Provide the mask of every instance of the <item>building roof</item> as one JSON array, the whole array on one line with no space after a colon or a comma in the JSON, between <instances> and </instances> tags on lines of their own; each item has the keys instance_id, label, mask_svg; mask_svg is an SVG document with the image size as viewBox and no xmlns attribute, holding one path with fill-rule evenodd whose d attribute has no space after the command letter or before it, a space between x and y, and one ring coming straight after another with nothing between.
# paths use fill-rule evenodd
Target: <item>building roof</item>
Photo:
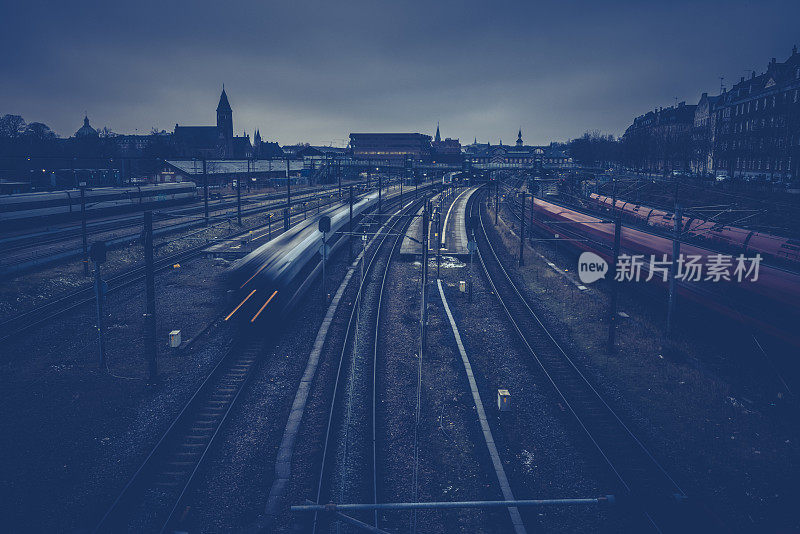
<instances>
[{"instance_id":1,"label":"building roof","mask_svg":"<svg viewBox=\"0 0 800 534\"><path fill-rule=\"evenodd\" d=\"M260 172L281 171L285 171L286 167L286 159L268 160L252 160L242 159L240 160L206 160L206 171L208 175L219 174L246 173L248 169L248 160L250 171L256 173ZM167 164L187 175L202 175L203 171L203 167L202 160L196 159L192 160L166 160ZM298 170L303 168L303 161L291 161L291 170Z\"/></svg>"},{"instance_id":2,"label":"building roof","mask_svg":"<svg viewBox=\"0 0 800 534\"><path fill-rule=\"evenodd\" d=\"M216 147L219 141L219 129L215 126L180 126L176 124L174 135L174 140L179 143L184 143L193 147Z\"/></svg>"},{"instance_id":3,"label":"building roof","mask_svg":"<svg viewBox=\"0 0 800 534\"><path fill-rule=\"evenodd\" d=\"M227 95L223 85L223 89L222 91L217 109L217 112L223 111L226 112L232 112L231 106L230 106Z\"/></svg>"},{"instance_id":4,"label":"building roof","mask_svg":"<svg viewBox=\"0 0 800 534\"><path fill-rule=\"evenodd\" d=\"M84 118L84 123L82 127L75 133L75 138L97 137L98 133L95 129L90 126L88 117L86 115Z\"/></svg>"},{"instance_id":5,"label":"building roof","mask_svg":"<svg viewBox=\"0 0 800 534\"><path fill-rule=\"evenodd\" d=\"M767 67L766 71L758 75L753 71L749 79L742 78L740 82L734 85L728 93L730 99L734 101L748 100L750 98L757 98L759 94L767 92L773 87L782 85L800 79L800 55L795 47L792 51L792 55L783 62L778 62L773 57Z\"/></svg>"},{"instance_id":6,"label":"building roof","mask_svg":"<svg viewBox=\"0 0 800 534\"><path fill-rule=\"evenodd\" d=\"M280 146L277 142L261 142L259 146L256 147L258 151L258 158L280 158L284 157L284 153Z\"/></svg>"},{"instance_id":7,"label":"building roof","mask_svg":"<svg viewBox=\"0 0 800 534\"><path fill-rule=\"evenodd\" d=\"M252 148L252 146L249 137L245 136L240 137L233 137L232 142L234 152L243 152L248 149Z\"/></svg>"}]
</instances>

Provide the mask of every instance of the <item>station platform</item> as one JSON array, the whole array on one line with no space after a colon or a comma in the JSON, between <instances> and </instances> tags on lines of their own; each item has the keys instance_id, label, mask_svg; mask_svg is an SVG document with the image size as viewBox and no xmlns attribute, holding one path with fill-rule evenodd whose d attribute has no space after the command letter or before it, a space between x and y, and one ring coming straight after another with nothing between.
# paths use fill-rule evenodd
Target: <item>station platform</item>
<instances>
[{"instance_id":1,"label":"station platform","mask_svg":"<svg viewBox=\"0 0 800 534\"><path fill-rule=\"evenodd\" d=\"M441 206L443 215L442 227L444 227L441 253L460 257L469 255L467 244L468 238L466 228L466 211L467 203L472 194L477 190L478 185L464 190L455 197L447 206L446 202ZM410 226L406 235L403 239L400 252L401 256L422 256L422 208L420 208ZM429 254L435 254L437 237L435 225L433 223L430 228L429 241ZM436 206L440 200L440 194L432 198L432 205Z\"/></svg>"},{"instance_id":2,"label":"station platform","mask_svg":"<svg viewBox=\"0 0 800 534\"><path fill-rule=\"evenodd\" d=\"M466 211L467 205L470 198L477 190L479 186L475 186L467 189L460 193L454 200L446 213L443 225L444 230L443 232L442 253L457 256L468 256L469 254L467 247L468 240L466 220L467 216Z\"/></svg>"},{"instance_id":3,"label":"station platform","mask_svg":"<svg viewBox=\"0 0 800 534\"><path fill-rule=\"evenodd\" d=\"M414 256L422 254L422 217L423 207L420 207L409 227L408 231L403 238L400 251L400 256ZM437 194L431 199L433 203L437 203L441 195Z\"/></svg>"}]
</instances>

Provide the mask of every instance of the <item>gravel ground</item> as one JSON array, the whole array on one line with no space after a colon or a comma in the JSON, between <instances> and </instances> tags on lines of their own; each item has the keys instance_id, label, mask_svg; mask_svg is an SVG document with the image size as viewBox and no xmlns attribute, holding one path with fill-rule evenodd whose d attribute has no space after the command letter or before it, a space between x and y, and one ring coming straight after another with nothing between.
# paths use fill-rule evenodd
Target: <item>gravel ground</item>
<instances>
[{"instance_id":1,"label":"gravel ground","mask_svg":"<svg viewBox=\"0 0 800 534\"><path fill-rule=\"evenodd\" d=\"M230 338L225 328L209 333L191 350L172 354L166 346L168 331L181 328L185 340L196 334L217 317L224 304L225 294L216 279L223 267L219 262L204 258L156 277L158 333L160 380L148 385L141 343L144 300L142 284L108 295L106 340L110 373L99 372L93 306L86 306L5 347L0 382L6 396L0 411L3 428L0 439L1 470L0 475L0 499L7 504L1 522L10 532L71 531L93 526L199 383L216 360L223 354Z\"/></svg>"},{"instance_id":2,"label":"gravel ground","mask_svg":"<svg viewBox=\"0 0 800 534\"><path fill-rule=\"evenodd\" d=\"M274 473L275 458L296 389L327 307L320 306L320 287L319 283L298 305L297 311L287 318L287 328L272 350L264 354L262 363L234 409L219 442L215 446L189 501L190 511L187 517L186 527L193 532L237 531L251 527L263 512ZM281 514L274 528L277 533L296 530L301 521L289 513L287 506L316 498L316 488L322 444L333 382L347 320L354 301L358 279L357 273L351 281L335 316L320 361L293 458L292 475ZM328 290L338 287L349 265L345 246L328 265ZM354 238L353 250L357 254L359 245Z\"/></svg>"},{"instance_id":3,"label":"gravel ground","mask_svg":"<svg viewBox=\"0 0 800 534\"><path fill-rule=\"evenodd\" d=\"M252 524L263 512L274 472L275 458L298 383L303 372L326 308L320 305L320 287L318 283L299 304L296 312L287 318L287 328L271 349L264 354L262 362L235 407L188 501L191 508L186 525L188 531L209 533L241 530ZM328 285L339 284L346 270L347 254L345 250L329 264ZM284 531L290 528L288 504L302 503L303 499L315 497L315 492L295 489L288 492L286 513L280 518L285 522L279 527ZM298 450L294 458L304 463L310 459L302 441L298 440Z\"/></svg>"},{"instance_id":4,"label":"gravel ground","mask_svg":"<svg viewBox=\"0 0 800 534\"><path fill-rule=\"evenodd\" d=\"M502 498L490 464L460 359L455 347L449 325L436 296L436 287L432 282L429 295L429 326L426 351L423 356L421 423L419 427L419 501L443 501L489 499ZM392 347L386 359L383 383L387 386L381 403L386 439L379 454L385 467L383 478L386 501L413 501L413 437L418 369L421 263L397 263L393 268L392 293L398 296L387 310L386 345ZM455 509L444 511L424 511L417 514L419 532L492 532L509 529L508 515L504 510ZM411 514L407 511L385 515L394 531L404 531L408 526ZM430 261L429 275L435 274L435 261ZM444 261L442 270L446 271L451 262Z\"/></svg>"},{"instance_id":5,"label":"gravel ground","mask_svg":"<svg viewBox=\"0 0 800 534\"><path fill-rule=\"evenodd\" d=\"M473 269L473 302L469 303L466 295L458 292L458 282L469 278L469 265L447 270L443 276L446 294L467 350L501 458L517 498L563 498L592 497L614 492L611 481L606 472L598 468L594 455L587 456L582 446L585 440L547 381L518 340L495 296L491 291L476 259ZM625 522L613 514L590 507L581 508L559 507L561 508L521 509L528 531L545 532L586 531L616 532L624 528ZM513 400L513 412L501 414L496 407L496 395L499 388L509 389Z\"/></svg>"},{"instance_id":6,"label":"gravel ground","mask_svg":"<svg viewBox=\"0 0 800 534\"><path fill-rule=\"evenodd\" d=\"M93 307L88 306L52 323L48 329L4 346L2 376L7 400L0 409L2 422L0 496L8 505L0 521L10 532L75 531L93 526L146 454L230 343L232 333L224 325L205 334L192 349L176 353L159 346L160 381L148 385L141 347L143 290L140 284L109 295L105 318L109 373L98 372ZM292 356L308 354L323 312L309 302L291 323L298 330L285 336L266 359L231 418L240 427L219 447L223 457L215 464L221 471L240 464L242 470L215 474L212 467L198 490L198 502L188 519L202 531L215 532L248 525L262 511L274 464L274 451L288 413L296 382L285 377L301 373L306 358ZM202 258L156 276L158 340L166 340L168 331L180 327L184 341L199 333L226 308L224 285L218 279L227 262ZM330 262L329 281L344 276L345 259ZM293 503L313 493L290 493L287 500ZM18 301L30 298L18 283ZM343 310L352 304L353 283L349 297L345 295ZM270 439L264 440L258 425L265 426ZM296 457L301 463L311 459L300 451ZM263 409L279 416L265 418ZM290 522L288 514L283 518L285 528Z\"/></svg>"},{"instance_id":7,"label":"gravel ground","mask_svg":"<svg viewBox=\"0 0 800 534\"><path fill-rule=\"evenodd\" d=\"M631 316L620 322L617 332L618 355L607 359L605 352L607 299L601 287L582 292L539 259L530 262L534 251L529 248L526 268L513 270L526 287L529 301L535 304L546 322L554 326L589 376L688 492L702 499L733 529L773 532L800 528L791 506L797 491L792 489L800 468L796 412L789 413L765 384L771 371L753 352L742 331L722 321L716 321L685 305L682 309L699 318L697 324L682 324L675 340L666 345L663 340L663 303L647 293L621 292L620 308ZM505 244L506 263L513 262L519 242L502 216L497 237ZM575 261L564 248L535 247L563 268L571 269Z\"/></svg>"}]
</instances>

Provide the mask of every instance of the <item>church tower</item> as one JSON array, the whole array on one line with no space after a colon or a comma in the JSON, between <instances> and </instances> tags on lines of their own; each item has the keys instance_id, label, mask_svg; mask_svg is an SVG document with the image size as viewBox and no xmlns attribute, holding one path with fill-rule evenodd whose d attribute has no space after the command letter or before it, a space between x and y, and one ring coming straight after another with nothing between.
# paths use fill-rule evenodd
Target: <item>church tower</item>
<instances>
[{"instance_id":1,"label":"church tower","mask_svg":"<svg viewBox=\"0 0 800 534\"><path fill-rule=\"evenodd\" d=\"M254 149L253 151L255 158L259 158L261 154L261 149L262 139L260 135L260 131L257 129L254 135L254 141L253 145Z\"/></svg>"},{"instance_id":2,"label":"church tower","mask_svg":"<svg viewBox=\"0 0 800 534\"><path fill-rule=\"evenodd\" d=\"M226 143L230 143L233 138L232 110L229 103L227 95L223 85L223 88L217 109L217 126L220 136Z\"/></svg>"},{"instance_id":3,"label":"church tower","mask_svg":"<svg viewBox=\"0 0 800 534\"><path fill-rule=\"evenodd\" d=\"M440 143L441 141L441 139L439 127L439 123L437 120L437 127L435 137L435 141L436 143Z\"/></svg>"},{"instance_id":4,"label":"church tower","mask_svg":"<svg viewBox=\"0 0 800 534\"><path fill-rule=\"evenodd\" d=\"M520 148L523 147L523 141L521 131L521 127L518 133L518 137L516 142L516 146Z\"/></svg>"}]
</instances>

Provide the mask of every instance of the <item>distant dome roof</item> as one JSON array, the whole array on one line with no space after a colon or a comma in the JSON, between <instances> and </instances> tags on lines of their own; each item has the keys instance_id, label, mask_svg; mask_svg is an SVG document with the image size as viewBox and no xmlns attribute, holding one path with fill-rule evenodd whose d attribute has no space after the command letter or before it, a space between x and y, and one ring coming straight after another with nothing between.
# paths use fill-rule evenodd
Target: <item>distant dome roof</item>
<instances>
[{"instance_id":1,"label":"distant dome roof","mask_svg":"<svg viewBox=\"0 0 800 534\"><path fill-rule=\"evenodd\" d=\"M90 126L88 117L85 115L83 126L76 132L75 136L76 138L93 137L97 137L98 133L95 129Z\"/></svg>"}]
</instances>

